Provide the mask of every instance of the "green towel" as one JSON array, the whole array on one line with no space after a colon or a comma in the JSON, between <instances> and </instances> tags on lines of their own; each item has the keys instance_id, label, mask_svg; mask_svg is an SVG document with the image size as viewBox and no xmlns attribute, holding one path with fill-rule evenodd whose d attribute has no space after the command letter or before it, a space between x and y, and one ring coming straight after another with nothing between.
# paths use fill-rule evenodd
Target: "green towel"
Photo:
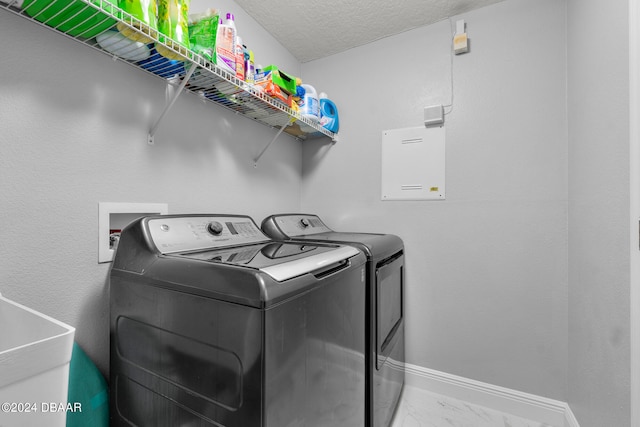
<instances>
[{"instance_id":1,"label":"green towel","mask_svg":"<svg viewBox=\"0 0 640 427\"><path fill-rule=\"evenodd\" d=\"M67 411L66 427L109 427L108 385L104 377L95 365L78 344L74 342L69 372L69 379L68 402L72 405L79 403L82 411Z\"/></svg>"}]
</instances>

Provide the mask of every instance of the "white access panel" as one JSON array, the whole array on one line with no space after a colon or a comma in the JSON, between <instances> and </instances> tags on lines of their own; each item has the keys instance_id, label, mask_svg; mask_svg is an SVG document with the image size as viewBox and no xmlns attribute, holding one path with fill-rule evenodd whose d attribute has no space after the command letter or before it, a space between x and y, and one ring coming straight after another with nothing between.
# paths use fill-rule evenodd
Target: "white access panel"
<instances>
[{"instance_id":1,"label":"white access panel","mask_svg":"<svg viewBox=\"0 0 640 427\"><path fill-rule=\"evenodd\" d=\"M445 199L445 127L416 127L402 129L386 130L382 132L382 171L381 200L440 200Z\"/></svg>"}]
</instances>

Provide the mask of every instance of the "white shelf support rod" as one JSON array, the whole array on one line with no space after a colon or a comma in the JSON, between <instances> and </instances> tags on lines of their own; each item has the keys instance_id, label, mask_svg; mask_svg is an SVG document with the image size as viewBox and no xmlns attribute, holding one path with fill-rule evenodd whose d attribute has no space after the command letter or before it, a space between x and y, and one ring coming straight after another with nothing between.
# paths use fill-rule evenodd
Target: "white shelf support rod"
<instances>
[{"instance_id":1,"label":"white shelf support rod","mask_svg":"<svg viewBox=\"0 0 640 427\"><path fill-rule=\"evenodd\" d=\"M272 144L281 134L287 126L291 125L295 120L295 118L291 118L291 120L282 125L277 133L274 137L262 150L254 160L254 167L257 167L258 162L263 155Z\"/></svg>"},{"instance_id":2,"label":"white shelf support rod","mask_svg":"<svg viewBox=\"0 0 640 427\"><path fill-rule=\"evenodd\" d=\"M178 97L182 92L189 80L191 76L198 67L194 64L192 64L189 70L179 86L176 91L172 98L166 105L164 109L154 124L151 128L148 135L148 144L153 145L154 143L154 136L161 122L164 117L174 104Z\"/></svg>"}]
</instances>

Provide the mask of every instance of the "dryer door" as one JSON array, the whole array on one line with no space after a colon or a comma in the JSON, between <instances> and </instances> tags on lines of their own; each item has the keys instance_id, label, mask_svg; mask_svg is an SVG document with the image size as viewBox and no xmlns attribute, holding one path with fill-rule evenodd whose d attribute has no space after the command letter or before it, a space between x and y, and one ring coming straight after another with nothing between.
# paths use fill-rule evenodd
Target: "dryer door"
<instances>
[{"instance_id":1,"label":"dryer door","mask_svg":"<svg viewBox=\"0 0 640 427\"><path fill-rule=\"evenodd\" d=\"M390 354L401 333L399 332L403 317L403 291L404 269L404 257L402 251L377 264L376 271L376 369L380 370L386 361Z\"/></svg>"}]
</instances>

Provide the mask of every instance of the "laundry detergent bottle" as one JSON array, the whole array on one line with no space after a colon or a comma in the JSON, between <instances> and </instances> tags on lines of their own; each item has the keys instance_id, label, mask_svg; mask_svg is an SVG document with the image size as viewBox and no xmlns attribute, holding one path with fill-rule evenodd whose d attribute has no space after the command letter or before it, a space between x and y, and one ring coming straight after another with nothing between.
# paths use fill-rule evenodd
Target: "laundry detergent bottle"
<instances>
[{"instance_id":1,"label":"laundry detergent bottle","mask_svg":"<svg viewBox=\"0 0 640 427\"><path fill-rule=\"evenodd\" d=\"M300 112L301 116L306 118L316 123L320 120L319 105L319 101L317 93L314 87L310 85L306 84L299 85L304 89L304 93L301 98L300 107Z\"/></svg>"},{"instance_id":2,"label":"laundry detergent bottle","mask_svg":"<svg viewBox=\"0 0 640 427\"><path fill-rule=\"evenodd\" d=\"M319 106L320 118L319 122L321 126L334 133L337 133L339 129L339 120L338 111L337 107L334 102L329 99L324 92L319 95Z\"/></svg>"},{"instance_id":3,"label":"laundry detergent bottle","mask_svg":"<svg viewBox=\"0 0 640 427\"><path fill-rule=\"evenodd\" d=\"M225 21L221 19L217 29L216 44L216 64L223 70L234 76L236 75L236 56L235 52L236 46L236 31L233 14L227 13Z\"/></svg>"}]
</instances>

